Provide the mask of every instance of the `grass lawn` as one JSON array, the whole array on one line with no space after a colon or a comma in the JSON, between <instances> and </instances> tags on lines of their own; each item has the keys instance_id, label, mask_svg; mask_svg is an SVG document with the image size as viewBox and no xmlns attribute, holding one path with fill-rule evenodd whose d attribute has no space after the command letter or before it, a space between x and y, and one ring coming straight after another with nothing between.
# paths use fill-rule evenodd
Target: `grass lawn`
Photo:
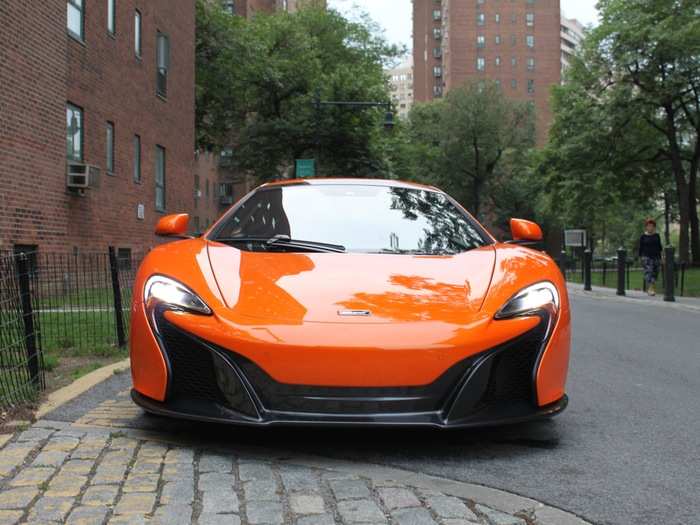
<instances>
[{"instance_id":1,"label":"grass lawn","mask_svg":"<svg viewBox=\"0 0 700 525\"><path fill-rule=\"evenodd\" d=\"M683 294L684 297L700 297L700 268L692 268L685 271L685 280ZM591 277L593 286L603 286L613 288L617 288L617 274L615 268L609 268L605 276L605 281L603 272L600 268L596 267L592 273ZM631 270L629 288L633 290L643 290L643 272L640 270ZM575 272L567 272L567 280L571 282L582 283L582 275L580 269ZM679 280L676 289L676 295L681 296L681 284L679 275ZM662 277L660 276L658 287L659 292L663 291L662 282Z\"/></svg>"}]
</instances>

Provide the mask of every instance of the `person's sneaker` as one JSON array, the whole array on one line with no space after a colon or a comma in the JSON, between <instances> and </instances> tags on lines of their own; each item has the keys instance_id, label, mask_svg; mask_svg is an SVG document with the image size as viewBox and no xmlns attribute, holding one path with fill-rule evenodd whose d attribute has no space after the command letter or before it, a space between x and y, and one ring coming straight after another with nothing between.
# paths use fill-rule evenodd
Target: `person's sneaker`
<instances>
[{"instance_id":1,"label":"person's sneaker","mask_svg":"<svg viewBox=\"0 0 700 525\"><path fill-rule=\"evenodd\" d=\"M651 284L649 287L649 292L648 292L651 297L656 296L655 284Z\"/></svg>"}]
</instances>

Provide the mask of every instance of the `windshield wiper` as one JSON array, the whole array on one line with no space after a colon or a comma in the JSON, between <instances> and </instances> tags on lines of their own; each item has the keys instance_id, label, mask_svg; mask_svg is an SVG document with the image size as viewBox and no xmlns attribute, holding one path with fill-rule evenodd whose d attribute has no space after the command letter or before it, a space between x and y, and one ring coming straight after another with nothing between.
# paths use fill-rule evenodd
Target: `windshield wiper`
<instances>
[{"instance_id":1,"label":"windshield wiper","mask_svg":"<svg viewBox=\"0 0 700 525\"><path fill-rule=\"evenodd\" d=\"M311 241L292 239L287 235L279 234L272 237L245 237L247 236L214 239L220 242L227 243L248 243L252 242L263 243L270 246L277 245L327 253L346 253L345 247L341 245Z\"/></svg>"}]
</instances>

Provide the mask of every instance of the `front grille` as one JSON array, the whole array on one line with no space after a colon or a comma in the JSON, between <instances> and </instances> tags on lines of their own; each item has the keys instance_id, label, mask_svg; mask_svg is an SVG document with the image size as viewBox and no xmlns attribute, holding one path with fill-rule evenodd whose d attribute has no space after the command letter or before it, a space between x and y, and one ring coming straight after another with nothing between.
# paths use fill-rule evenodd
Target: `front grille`
<instances>
[{"instance_id":1,"label":"front grille","mask_svg":"<svg viewBox=\"0 0 700 525\"><path fill-rule=\"evenodd\" d=\"M269 410L281 412L291 412L337 414L374 414L435 412L441 410L449 396L471 365L472 359L465 360L452 367L431 385L415 387L332 387L283 384L276 381L259 367L250 361L239 356L233 357L259 397L262 404Z\"/></svg>"},{"instance_id":2,"label":"front grille","mask_svg":"<svg viewBox=\"0 0 700 525\"><path fill-rule=\"evenodd\" d=\"M500 351L495 351L487 385L480 402L481 407L522 401L532 402L535 400L534 393L534 372L542 346L543 339L545 335L546 322L542 321L538 327L517 339L503 346Z\"/></svg>"},{"instance_id":3,"label":"front grille","mask_svg":"<svg viewBox=\"0 0 700 525\"><path fill-rule=\"evenodd\" d=\"M214 366L213 356L209 350L188 337L165 320L161 320L158 324L160 329L161 337L170 364L171 374L171 379L168 397L173 400L183 400L210 401L226 407L226 400L218 386Z\"/></svg>"}]
</instances>

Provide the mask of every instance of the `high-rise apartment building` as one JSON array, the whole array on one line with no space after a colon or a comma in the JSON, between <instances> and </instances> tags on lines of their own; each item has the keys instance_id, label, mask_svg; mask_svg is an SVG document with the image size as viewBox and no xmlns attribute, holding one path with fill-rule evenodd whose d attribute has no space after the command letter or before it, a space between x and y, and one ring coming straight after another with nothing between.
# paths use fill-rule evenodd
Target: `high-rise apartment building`
<instances>
[{"instance_id":1,"label":"high-rise apartment building","mask_svg":"<svg viewBox=\"0 0 700 525\"><path fill-rule=\"evenodd\" d=\"M551 116L549 101L550 87L561 82L561 26L560 0L413 0L414 66L415 102L422 102L441 97L451 89L469 82L493 81L500 85L506 95L514 99L532 102L536 110L538 143L545 142Z\"/></svg>"},{"instance_id":2,"label":"high-rise apartment building","mask_svg":"<svg viewBox=\"0 0 700 525\"><path fill-rule=\"evenodd\" d=\"M411 57L404 61L394 68L387 71L392 98L397 110L399 118L406 118L411 110L413 103L413 93L414 89L413 80L413 61Z\"/></svg>"},{"instance_id":3,"label":"high-rise apartment building","mask_svg":"<svg viewBox=\"0 0 700 525\"><path fill-rule=\"evenodd\" d=\"M572 19L562 16L561 21L561 61L563 70L569 66L571 58L578 50L584 37L584 26L576 19Z\"/></svg>"}]
</instances>

